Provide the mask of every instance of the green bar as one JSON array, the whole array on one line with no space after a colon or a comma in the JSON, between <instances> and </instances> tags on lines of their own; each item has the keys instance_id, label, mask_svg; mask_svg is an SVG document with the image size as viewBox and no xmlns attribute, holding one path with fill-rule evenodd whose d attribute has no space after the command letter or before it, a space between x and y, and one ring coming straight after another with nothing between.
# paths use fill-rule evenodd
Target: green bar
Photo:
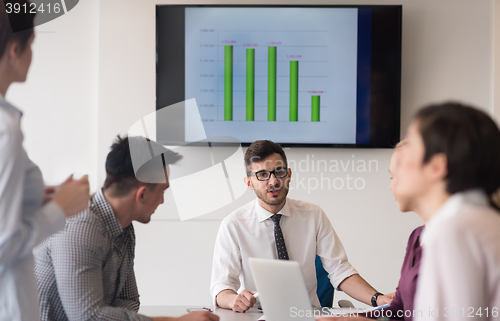
<instances>
[{"instance_id":1,"label":"green bar","mask_svg":"<svg viewBox=\"0 0 500 321\"><path fill-rule=\"evenodd\" d=\"M297 61L290 61L290 121L298 121L298 70L299 62Z\"/></svg>"},{"instance_id":2,"label":"green bar","mask_svg":"<svg viewBox=\"0 0 500 321\"><path fill-rule=\"evenodd\" d=\"M268 121L276 121L276 77L277 51L277 47L271 45L268 49Z\"/></svg>"},{"instance_id":3,"label":"green bar","mask_svg":"<svg viewBox=\"0 0 500 321\"><path fill-rule=\"evenodd\" d=\"M254 92L255 78L255 48L247 48L246 53L246 121L254 121L254 98L255 90Z\"/></svg>"},{"instance_id":4,"label":"green bar","mask_svg":"<svg viewBox=\"0 0 500 321\"><path fill-rule=\"evenodd\" d=\"M311 121L314 122L319 122L320 120L320 96L318 95L313 95L311 96L312 100L312 104Z\"/></svg>"},{"instance_id":5,"label":"green bar","mask_svg":"<svg viewBox=\"0 0 500 321\"><path fill-rule=\"evenodd\" d=\"M232 121L233 117L233 96L232 98L233 92L233 46L229 45L225 45L224 66L224 121Z\"/></svg>"}]
</instances>

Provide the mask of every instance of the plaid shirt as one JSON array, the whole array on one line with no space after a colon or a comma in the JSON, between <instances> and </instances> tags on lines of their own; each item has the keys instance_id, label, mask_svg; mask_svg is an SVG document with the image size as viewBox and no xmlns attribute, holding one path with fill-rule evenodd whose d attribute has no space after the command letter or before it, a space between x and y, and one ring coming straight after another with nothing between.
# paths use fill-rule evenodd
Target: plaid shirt
<instances>
[{"instance_id":1,"label":"plaid shirt","mask_svg":"<svg viewBox=\"0 0 500 321\"><path fill-rule=\"evenodd\" d=\"M37 279L40 296L41 321L65 320L151 320L151 318L138 314L139 304L139 297L133 267L133 262L135 253L135 233L132 225L122 229L111 207L100 189L93 197L89 208L75 217L68 219L64 230L48 239L35 249L35 274Z\"/></svg>"}]
</instances>

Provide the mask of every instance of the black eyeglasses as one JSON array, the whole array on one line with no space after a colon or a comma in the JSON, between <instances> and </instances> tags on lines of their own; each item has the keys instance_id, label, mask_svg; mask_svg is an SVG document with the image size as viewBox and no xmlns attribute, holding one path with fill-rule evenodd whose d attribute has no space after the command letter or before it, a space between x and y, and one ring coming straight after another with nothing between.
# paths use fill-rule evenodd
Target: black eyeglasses
<instances>
[{"instance_id":1,"label":"black eyeglasses","mask_svg":"<svg viewBox=\"0 0 500 321\"><path fill-rule=\"evenodd\" d=\"M266 181L270 179L272 174L278 179L285 178L288 174L288 168L284 167L286 168L279 168L271 171L263 170L256 172L247 173L247 176L255 175L258 181Z\"/></svg>"}]
</instances>

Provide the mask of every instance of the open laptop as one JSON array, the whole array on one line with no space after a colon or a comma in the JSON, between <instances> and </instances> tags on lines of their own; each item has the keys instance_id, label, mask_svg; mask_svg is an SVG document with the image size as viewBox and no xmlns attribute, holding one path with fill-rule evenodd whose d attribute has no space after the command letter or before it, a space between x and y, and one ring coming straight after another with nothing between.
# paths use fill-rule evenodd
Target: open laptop
<instances>
[{"instance_id":1,"label":"open laptop","mask_svg":"<svg viewBox=\"0 0 500 321\"><path fill-rule=\"evenodd\" d=\"M364 308L331 308L313 309L310 300L299 263L295 261L277 260L254 258L249 258L249 262L255 284L257 289L264 314L259 320L274 321L296 320L305 321L314 321L315 317L324 316L346 316L350 314L354 314L365 313L381 309L389 306L389 304L383 306Z\"/></svg>"},{"instance_id":2,"label":"open laptop","mask_svg":"<svg viewBox=\"0 0 500 321\"><path fill-rule=\"evenodd\" d=\"M315 321L312 307L304 280L299 263L294 261L264 259L256 258L249 258L249 262L253 278L255 282L266 321L287 321L291 320L304 321Z\"/></svg>"}]
</instances>

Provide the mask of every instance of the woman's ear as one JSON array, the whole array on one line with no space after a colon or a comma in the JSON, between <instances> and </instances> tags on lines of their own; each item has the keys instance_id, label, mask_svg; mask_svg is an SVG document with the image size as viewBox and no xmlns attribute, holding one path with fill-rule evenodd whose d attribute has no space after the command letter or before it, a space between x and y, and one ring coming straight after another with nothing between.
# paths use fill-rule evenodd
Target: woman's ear
<instances>
[{"instance_id":1,"label":"woman's ear","mask_svg":"<svg viewBox=\"0 0 500 321\"><path fill-rule=\"evenodd\" d=\"M432 181L440 181L444 180L448 173L447 166L447 158L445 154L443 153L439 153L434 155L433 155L427 165L429 169L429 174Z\"/></svg>"},{"instance_id":2,"label":"woman's ear","mask_svg":"<svg viewBox=\"0 0 500 321\"><path fill-rule=\"evenodd\" d=\"M12 42L8 44L5 52L5 56L4 56L7 60L9 64L13 65L18 63L22 50L21 51L21 46L19 41L12 41Z\"/></svg>"}]
</instances>

